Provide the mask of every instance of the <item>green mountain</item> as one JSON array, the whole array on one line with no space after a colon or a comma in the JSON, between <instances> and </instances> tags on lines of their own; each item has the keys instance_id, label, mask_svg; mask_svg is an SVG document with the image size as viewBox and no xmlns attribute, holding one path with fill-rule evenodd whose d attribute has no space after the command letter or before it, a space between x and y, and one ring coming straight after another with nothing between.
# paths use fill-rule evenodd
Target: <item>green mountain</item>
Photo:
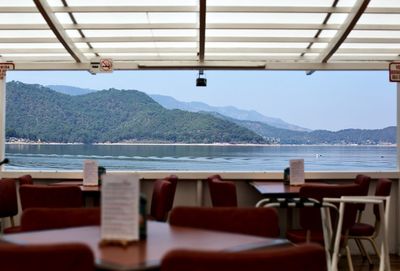
<instances>
[{"instance_id":1,"label":"green mountain","mask_svg":"<svg viewBox=\"0 0 400 271\"><path fill-rule=\"evenodd\" d=\"M335 132L326 130L316 130L308 132L300 131L294 131L286 129L277 128L262 122L239 120L226 117L214 112L212 115L219 118L233 122L258 134L264 137L268 143L293 144L354 144L365 145L388 144L396 144L396 127L392 126L381 129L348 129L340 130Z\"/></svg>"},{"instance_id":2,"label":"green mountain","mask_svg":"<svg viewBox=\"0 0 400 271\"><path fill-rule=\"evenodd\" d=\"M72 96L60 93L40 85L27 84L15 81L7 83L6 134L8 138L12 137L49 142L81 142L85 143L108 142L133 142L210 143L220 142L237 143L266 143L262 137L251 131L229 121L217 118L208 114L165 109L144 93L134 90L124 90L110 89L77 96Z\"/></svg>"}]
</instances>

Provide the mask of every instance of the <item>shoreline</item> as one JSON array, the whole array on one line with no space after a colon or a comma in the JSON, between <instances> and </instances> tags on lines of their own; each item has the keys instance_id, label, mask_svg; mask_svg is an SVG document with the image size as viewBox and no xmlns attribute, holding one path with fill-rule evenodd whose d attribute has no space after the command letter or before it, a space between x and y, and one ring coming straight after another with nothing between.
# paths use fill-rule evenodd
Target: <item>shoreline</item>
<instances>
[{"instance_id":1,"label":"shoreline","mask_svg":"<svg viewBox=\"0 0 400 271\"><path fill-rule=\"evenodd\" d=\"M369 145L347 144L264 144L244 143L240 143L236 144L232 143L137 143L139 142L133 143L95 143L91 144L77 143L69 143L47 142L6 142L5 145L83 145L106 146L161 146L219 146L223 147L227 146L232 147L239 146L251 146L274 147L284 147L288 146L299 147L321 147L325 146L330 147L367 147L365 146L374 147L397 147L397 144L381 144Z\"/></svg>"}]
</instances>

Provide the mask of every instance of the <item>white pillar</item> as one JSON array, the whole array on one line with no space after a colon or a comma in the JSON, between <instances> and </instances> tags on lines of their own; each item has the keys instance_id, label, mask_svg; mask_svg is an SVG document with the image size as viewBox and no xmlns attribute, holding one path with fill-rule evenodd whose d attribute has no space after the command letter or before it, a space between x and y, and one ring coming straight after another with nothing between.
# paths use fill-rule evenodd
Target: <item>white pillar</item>
<instances>
[{"instance_id":1,"label":"white pillar","mask_svg":"<svg viewBox=\"0 0 400 271\"><path fill-rule=\"evenodd\" d=\"M396 142L397 156L397 172L400 172L400 83L396 83L397 85L397 93L396 91L397 99L396 97L397 103L397 122L396 120L397 128ZM395 203L395 206L397 206L397 217L396 221L398 226L400 223L400 175L398 176L397 187L397 203ZM399 254L400 256L400 230L397 226L396 228L396 232L397 240L396 244L397 250L397 254Z\"/></svg>"},{"instance_id":2,"label":"white pillar","mask_svg":"<svg viewBox=\"0 0 400 271\"><path fill-rule=\"evenodd\" d=\"M6 105L6 78L4 75L4 79L0 79L0 161L4 160L5 154L5 125ZM4 165L0 167L0 171L4 170L3 169Z\"/></svg>"},{"instance_id":3,"label":"white pillar","mask_svg":"<svg viewBox=\"0 0 400 271\"><path fill-rule=\"evenodd\" d=\"M396 138L397 150L397 170L399 173L400 169L400 151L399 147L400 139L400 82L397 83L397 93L396 91L397 97L397 134Z\"/></svg>"}]
</instances>

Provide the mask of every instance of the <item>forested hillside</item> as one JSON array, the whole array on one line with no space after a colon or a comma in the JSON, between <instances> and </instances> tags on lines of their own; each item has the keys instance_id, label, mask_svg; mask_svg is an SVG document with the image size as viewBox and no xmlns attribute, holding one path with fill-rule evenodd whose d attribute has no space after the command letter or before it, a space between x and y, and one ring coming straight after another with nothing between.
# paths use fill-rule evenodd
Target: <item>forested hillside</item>
<instances>
[{"instance_id":1,"label":"forested hillside","mask_svg":"<svg viewBox=\"0 0 400 271\"><path fill-rule=\"evenodd\" d=\"M265 143L264 139L255 133L229 121L217 118L208 114L188 112L180 110L167 110L161 106L144 93L136 90L122 90L112 89L76 96L72 96L56 92L46 87L13 81L7 84L6 133L7 137L23 138L48 142L78 142L87 143L110 142L157 142L180 143Z\"/></svg>"}]
</instances>

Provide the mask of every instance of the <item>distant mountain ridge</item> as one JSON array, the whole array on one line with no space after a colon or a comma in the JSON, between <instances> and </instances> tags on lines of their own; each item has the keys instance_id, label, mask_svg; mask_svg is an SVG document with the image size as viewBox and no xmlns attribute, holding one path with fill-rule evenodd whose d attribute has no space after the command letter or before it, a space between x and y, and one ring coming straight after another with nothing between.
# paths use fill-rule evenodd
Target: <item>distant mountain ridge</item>
<instances>
[{"instance_id":1,"label":"distant mountain ridge","mask_svg":"<svg viewBox=\"0 0 400 271\"><path fill-rule=\"evenodd\" d=\"M166 109L160 105L144 93L136 90L122 90L112 89L93 92L88 94L73 96L57 92L49 88L36 84L27 84L20 82L12 81L7 84L6 138L21 138L46 142L74 142L89 143L122 142L195 143L266 143L262 137L251 131L229 121L217 118L208 114Z\"/></svg>"},{"instance_id":2,"label":"distant mountain ridge","mask_svg":"<svg viewBox=\"0 0 400 271\"><path fill-rule=\"evenodd\" d=\"M178 109L193 112L215 112L234 119L243 120L256 121L265 123L275 127L297 131L310 131L310 129L305 128L288 123L278 118L267 117L254 110L245 110L230 106L223 107L211 106L202 102L185 102L179 101L170 96L151 94L150 97L167 109ZM63 85L48 85L48 87L58 92L71 95L82 95L94 92L99 90L81 88Z\"/></svg>"},{"instance_id":3,"label":"distant mountain ridge","mask_svg":"<svg viewBox=\"0 0 400 271\"><path fill-rule=\"evenodd\" d=\"M260 121L242 120L226 116L216 112L208 112L202 111L198 113L190 112L177 109L170 110L162 106L144 93L136 90L119 90L113 89L100 91L90 90L88 94L74 94L82 96L77 97L56 92L39 85L29 85L18 82L7 83L7 137L18 137L34 139L43 139L56 142L149 142L172 143L176 142L197 143L214 143L218 142L241 143L286 144L357 144L361 145L396 144L396 127L392 126L382 129L367 130L361 129L347 129L334 132L325 130L305 131L295 131L276 127ZM67 93L71 93L68 88L63 88ZM169 97L168 101L177 101ZM66 118L66 122L60 122Z\"/></svg>"},{"instance_id":4,"label":"distant mountain ridge","mask_svg":"<svg viewBox=\"0 0 400 271\"><path fill-rule=\"evenodd\" d=\"M310 131L310 129L305 128L284 122L284 121L278 118L274 118L265 116L254 110L247 110L239 109L235 107L231 106L221 107L213 106L200 102L185 102L179 101L169 96L159 95L148 95L152 98L167 109L179 109L194 112L199 112L203 111L208 112L216 112L225 116L235 119L242 120L255 121L262 122L274 127L292 130L297 131Z\"/></svg>"},{"instance_id":5,"label":"distant mountain ridge","mask_svg":"<svg viewBox=\"0 0 400 271\"><path fill-rule=\"evenodd\" d=\"M381 129L347 129L336 131L320 130L316 130L309 132L295 131L273 127L267 124L261 122L238 120L226 117L217 113L209 113L214 116L220 118L233 122L243 127L247 128L264 137L267 142L271 144L333 144L344 145L349 144L366 145L389 144L396 144L396 127L392 126Z\"/></svg>"}]
</instances>

